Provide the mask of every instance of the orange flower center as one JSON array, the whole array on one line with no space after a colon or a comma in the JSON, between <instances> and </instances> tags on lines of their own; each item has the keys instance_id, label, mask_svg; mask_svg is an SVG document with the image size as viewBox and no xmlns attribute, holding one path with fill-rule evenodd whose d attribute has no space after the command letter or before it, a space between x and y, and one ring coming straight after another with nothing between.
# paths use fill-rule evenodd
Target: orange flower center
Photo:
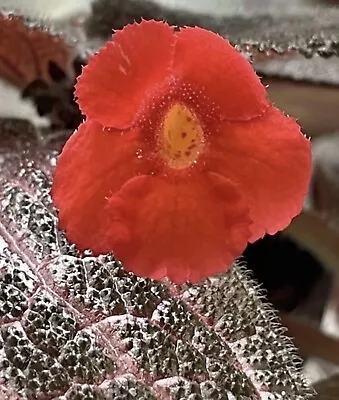
<instances>
[{"instance_id":1,"label":"orange flower center","mask_svg":"<svg viewBox=\"0 0 339 400\"><path fill-rule=\"evenodd\" d=\"M177 103L171 107L165 116L159 137L160 147L160 152L169 167L176 169L181 169L189 167L195 163L203 149L204 143L204 132L200 122L195 114L183 104Z\"/></svg>"}]
</instances>

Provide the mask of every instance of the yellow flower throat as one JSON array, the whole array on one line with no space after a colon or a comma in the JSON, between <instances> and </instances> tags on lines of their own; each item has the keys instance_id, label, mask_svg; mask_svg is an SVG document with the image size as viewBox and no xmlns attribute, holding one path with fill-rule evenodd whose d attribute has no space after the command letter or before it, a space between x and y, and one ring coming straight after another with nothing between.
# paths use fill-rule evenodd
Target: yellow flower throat
<instances>
[{"instance_id":1,"label":"yellow flower throat","mask_svg":"<svg viewBox=\"0 0 339 400\"><path fill-rule=\"evenodd\" d=\"M168 111L164 119L160 136L160 151L169 167L176 169L181 169L189 167L195 163L203 149L204 143L204 132L200 122L195 114L183 104L175 103Z\"/></svg>"}]
</instances>

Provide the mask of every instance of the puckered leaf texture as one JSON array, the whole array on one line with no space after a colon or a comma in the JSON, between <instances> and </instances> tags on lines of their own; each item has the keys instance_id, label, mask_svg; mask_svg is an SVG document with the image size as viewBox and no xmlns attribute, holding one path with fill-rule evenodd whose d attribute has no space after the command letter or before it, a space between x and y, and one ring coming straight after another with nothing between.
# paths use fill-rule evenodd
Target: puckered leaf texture
<instances>
[{"instance_id":1,"label":"puckered leaf texture","mask_svg":"<svg viewBox=\"0 0 339 400\"><path fill-rule=\"evenodd\" d=\"M51 141L43 147L27 134L2 131L0 137L0 159L2 171L0 177L1 209L0 236L0 399L101 399L170 399L174 400L225 399L279 399L298 400L311 398L313 394L300 372L295 350L292 345L282 334L282 329L270 309L263 305L254 285L242 267L236 265L225 275L194 285L177 286L167 282L160 282L139 278L124 271L120 263L109 254L96 258L88 254L80 256L57 229L57 215L51 204L50 193L51 172L63 141Z\"/></svg>"},{"instance_id":2,"label":"puckered leaf texture","mask_svg":"<svg viewBox=\"0 0 339 400\"><path fill-rule=\"evenodd\" d=\"M93 258L90 253L80 255L57 228L57 214L51 203L50 190L53 167L64 140L45 137L42 144L27 132L25 124L13 131L10 124L1 123L0 129L0 399L118 400L204 400L257 400L299 400L312 398L313 394L300 372L300 364L291 342L283 336L283 331L272 310L262 303L256 288L243 267L236 265L225 275L205 281L197 285L176 286L167 281L160 282L139 278L124 271L120 263L111 254ZM139 13L133 0L117 1L111 1L116 12L115 29L139 17L156 18L153 7L149 16L144 8ZM207 27L233 30L234 43L239 43L236 29L240 24L194 16L183 14L195 19L192 23ZM109 19L103 20L95 25L102 28L102 34L108 34L112 27ZM245 29L251 30L244 19L241 36L243 49L248 50ZM177 19L179 14L165 16L172 24L190 24ZM125 18L123 4L130 6L134 13ZM138 2L139 7L149 7L149 3ZM105 18L104 14L96 13L97 18ZM198 18L204 18L204 23L199 23Z\"/></svg>"},{"instance_id":3,"label":"puckered leaf texture","mask_svg":"<svg viewBox=\"0 0 339 400\"><path fill-rule=\"evenodd\" d=\"M231 41L235 45L250 56L257 55L259 53L274 52L282 54L291 51L296 51L308 57L318 54L323 57L339 56L339 31L338 26L339 10L333 7L319 6L315 8L314 5L301 7L293 14L283 13L284 8L288 8L288 5L282 7L282 2L278 0L270 1L270 7L263 6L262 1L256 0L249 2L244 1L244 10L221 17L192 13L188 11L176 10L159 5L150 0L96 0L93 4L93 11L92 16L87 23L87 28L90 35L108 37L114 29L120 29L125 25L135 20L140 21L141 17L147 19L164 19L173 25L197 25L215 31ZM270 13L265 13L268 8Z\"/></svg>"}]
</instances>

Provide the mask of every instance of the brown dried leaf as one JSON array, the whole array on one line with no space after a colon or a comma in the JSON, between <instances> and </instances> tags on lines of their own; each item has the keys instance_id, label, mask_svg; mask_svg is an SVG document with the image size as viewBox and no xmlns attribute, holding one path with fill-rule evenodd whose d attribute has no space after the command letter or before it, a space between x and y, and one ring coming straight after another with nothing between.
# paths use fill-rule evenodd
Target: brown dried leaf
<instances>
[{"instance_id":1,"label":"brown dried leaf","mask_svg":"<svg viewBox=\"0 0 339 400\"><path fill-rule=\"evenodd\" d=\"M316 389L318 393L318 395L315 400L337 400L339 397L339 375L335 375L331 377L316 383Z\"/></svg>"},{"instance_id":2,"label":"brown dried leaf","mask_svg":"<svg viewBox=\"0 0 339 400\"><path fill-rule=\"evenodd\" d=\"M2 81L3 98L8 91L8 101L0 103L0 125L4 125L4 120L8 118L26 120L30 122L37 129L49 127L59 129L74 129L81 123L81 115L73 96L75 79L81 69L81 65L86 62L77 55L78 49L70 45L70 38L55 34L51 29L43 25L33 24L22 17L1 13L0 9L0 81Z\"/></svg>"},{"instance_id":3,"label":"brown dried leaf","mask_svg":"<svg viewBox=\"0 0 339 400\"><path fill-rule=\"evenodd\" d=\"M36 80L42 80L48 83L53 83L49 73L49 64L51 61L58 65L62 70L67 71L70 66L70 59L71 49L67 46L62 38L56 35L53 35L42 27L32 25L21 17L10 15L0 14L0 78L4 79L21 88L25 87L32 82Z\"/></svg>"}]
</instances>

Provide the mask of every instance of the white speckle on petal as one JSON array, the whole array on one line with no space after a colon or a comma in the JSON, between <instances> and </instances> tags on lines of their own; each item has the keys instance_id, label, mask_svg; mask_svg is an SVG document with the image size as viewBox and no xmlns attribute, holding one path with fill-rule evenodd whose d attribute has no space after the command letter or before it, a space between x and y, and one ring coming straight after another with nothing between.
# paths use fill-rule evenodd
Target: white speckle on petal
<instances>
[{"instance_id":1,"label":"white speckle on petal","mask_svg":"<svg viewBox=\"0 0 339 400\"><path fill-rule=\"evenodd\" d=\"M123 73L125 75L127 75L127 72L125 68L121 65L119 65L119 71Z\"/></svg>"},{"instance_id":2,"label":"white speckle on petal","mask_svg":"<svg viewBox=\"0 0 339 400\"><path fill-rule=\"evenodd\" d=\"M125 61L130 67L131 63L131 62L129 58L126 54L121 47L122 46L119 46L121 55Z\"/></svg>"}]
</instances>

